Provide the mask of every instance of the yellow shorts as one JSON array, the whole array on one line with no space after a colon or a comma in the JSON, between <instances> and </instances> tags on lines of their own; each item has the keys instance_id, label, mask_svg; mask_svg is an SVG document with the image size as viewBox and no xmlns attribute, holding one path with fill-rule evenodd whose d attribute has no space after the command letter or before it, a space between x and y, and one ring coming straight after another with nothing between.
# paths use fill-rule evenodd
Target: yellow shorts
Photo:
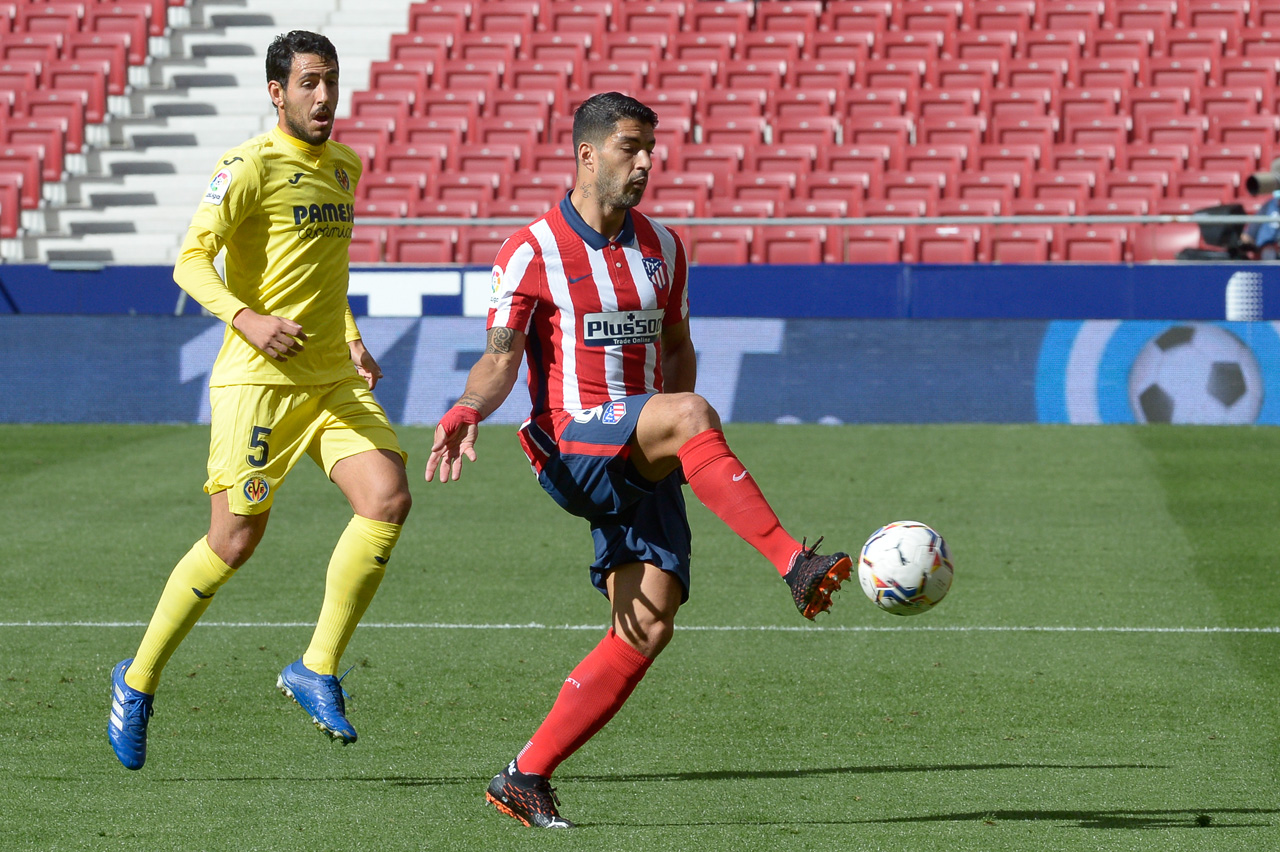
<instances>
[{"instance_id":1,"label":"yellow shorts","mask_svg":"<svg viewBox=\"0 0 1280 852\"><path fill-rule=\"evenodd\" d=\"M210 388L211 432L206 494L228 491L230 511L239 515L259 514L270 508L279 485L305 452L329 475L334 465L343 459L373 449L391 450L407 460L385 413L361 378L355 377L328 385L314 386L264 385L239 385Z\"/></svg>"}]
</instances>

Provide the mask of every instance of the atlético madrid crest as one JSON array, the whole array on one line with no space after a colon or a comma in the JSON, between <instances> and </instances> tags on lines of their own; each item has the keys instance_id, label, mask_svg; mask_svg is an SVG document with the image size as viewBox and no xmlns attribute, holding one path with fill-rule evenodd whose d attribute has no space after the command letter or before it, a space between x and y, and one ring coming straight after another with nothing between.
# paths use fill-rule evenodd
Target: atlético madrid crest
<instances>
[{"instance_id":1,"label":"atl\u00e9tico madrid crest","mask_svg":"<svg viewBox=\"0 0 1280 852\"><path fill-rule=\"evenodd\" d=\"M350 182L349 177L346 171L340 167L336 167L334 171L335 178L341 187L346 191L350 191Z\"/></svg>"},{"instance_id":2,"label":"atl\u00e9tico madrid crest","mask_svg":"<svg viewBox=\"0 0 1280 852\"><path fill-rule=\"evenodd\" d=\"M670 276L664 259L657 257L644 257L643 264L646 273L650 281L657 289L661 290L670 284Z\"/></svg>"}]
</instances>

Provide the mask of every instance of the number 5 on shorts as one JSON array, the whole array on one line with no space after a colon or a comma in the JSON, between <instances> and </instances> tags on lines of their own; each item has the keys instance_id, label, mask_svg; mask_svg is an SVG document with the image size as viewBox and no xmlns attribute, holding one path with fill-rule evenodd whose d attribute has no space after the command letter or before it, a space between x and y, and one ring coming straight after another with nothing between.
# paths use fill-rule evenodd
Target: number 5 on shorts
<instances>
[{"instance_id":1,"label":"number 5 on shorts","mask_svg":"<svg viewBox=\"0 0 1280 852\"><path fill-rule=\"evenodd\" d=\"M247 463L254 467L262 467L266 465L269 455L269 446L265 438L270 435L272 430L266 427L253 426L249 448L255 452L246 456Z\"/></svg>"}]
</instances>

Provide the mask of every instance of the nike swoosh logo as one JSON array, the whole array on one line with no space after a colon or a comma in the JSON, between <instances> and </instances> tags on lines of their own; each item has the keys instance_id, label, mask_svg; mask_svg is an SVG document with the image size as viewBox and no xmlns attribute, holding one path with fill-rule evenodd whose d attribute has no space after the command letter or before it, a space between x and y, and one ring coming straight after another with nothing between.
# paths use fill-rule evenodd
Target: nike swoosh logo
<instances>
[{"instance_id":1,"label":"nike swoosh logo","mask_svg":"<svg viewBox=\"0 0 1280 852\"><path fill-rule=\"evenodd\" d=\"M374 556L374 561L381 565L385 565L389 562L389 558L383 558L385 557Z\"/></svg>"},{"instance_id":2,"label":"nike swoosh logo","mask_svg":"<svg viewBox=\"0 0 1280 852\"><path fill-rule=\"evenodd\" d=\"M192 587L193 593L200 599L208 599L213 597L213 593L206 594L201 592L199 589Z\"/></svg>"},{"instance_id":3,"label":"nike swoosh logo","mask_svg":"<svg viewBox=\"0 0 1280 852\"><path fill-rule=\"evenodd\" d=\"M580 277L575 278L571 278L567 279L567 284L573 284L581 281L592 276L592 273L588 273Z\"/></svg>"},{"instance_id":4,"label":"nike swoosh logo","mask_svg":"<svg viewBox=\"0 0 1280 852\"><path fill-rule=\"evenodd\" d=\"M741 473L732 477L732 480L736 482L742 481L747 475L748 471L744 469Z\"/></svg>"}]
</instances>

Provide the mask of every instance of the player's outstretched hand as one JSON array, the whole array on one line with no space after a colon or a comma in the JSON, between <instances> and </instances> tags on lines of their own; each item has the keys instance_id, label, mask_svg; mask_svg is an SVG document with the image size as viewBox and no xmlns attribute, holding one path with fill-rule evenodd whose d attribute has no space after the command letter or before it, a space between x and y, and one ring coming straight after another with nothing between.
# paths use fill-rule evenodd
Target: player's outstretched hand
<instances>
[{"instance_id":1,"label":"player's outstretched hand","mask_svg":"<svg viewBox=\"0 0 1280 852\"><path fill-rule=\"evenodd\" d=\"M269 315L263 315L246 308L237 313L232 321L233 327L241 333L250 344L275 360L283 361L301 352L307 337L298 323L286 318Z\"/></svg>"},{"instance_id":2,"label":"player's outstretched hand","mask_svg":"<svg viewBox=\"0 0 1280 852\"><path fill-rule=\"evenodd\" d=\"M446 483L460 478L463 456L473 462L477 459L474 446L478 432L479 412L466 406L454 405L436 427L434 441L425 469L425 480L431 482L439 471L439 482Z\"/></svg>"}]
</instances>

